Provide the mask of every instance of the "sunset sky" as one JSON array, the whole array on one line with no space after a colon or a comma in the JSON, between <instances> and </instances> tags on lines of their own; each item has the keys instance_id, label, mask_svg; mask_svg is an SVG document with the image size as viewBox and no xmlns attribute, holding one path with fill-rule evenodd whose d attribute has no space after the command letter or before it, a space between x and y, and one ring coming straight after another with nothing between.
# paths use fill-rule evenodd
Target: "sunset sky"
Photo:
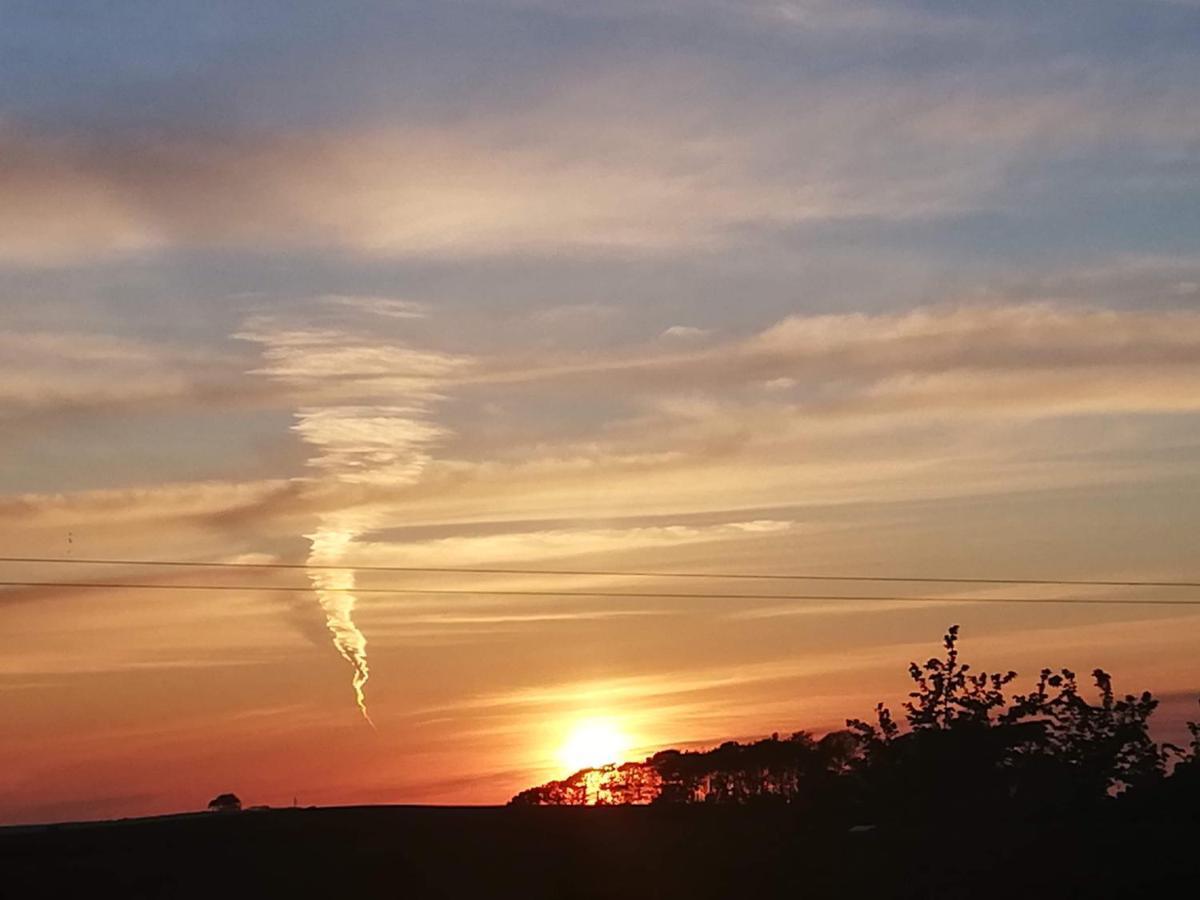
<instances>
[{"instance_id":1,"label":"sunset sky","mask_svg":"<svg viewBox=\"0 0 1200 900\"><path fill-rule=\"evenodd\" d=\"M626 756L805 728L820 732L904 695L908 659L929 657L947 624L961 623L965 657L1030 678L1044 665L1110 669L1119 691L1155 690L1161 737L1176 735L1200 693L1200 606L958 604L937 598L1200 598L1200 590L349 571L338 566L1200 581L1200 3L1195 0L339 0L76 3L14 0L0 6L0 554L9 557L311 563L325 570L191 569L0 563L0 581L153 583L169 589L0 587L0 824L198 809L222 790L265 804L495 803L586 758L578 743L610 743ZM924 602L831 599L866 594L924 598Z\"/></svg>"}]
</instances>

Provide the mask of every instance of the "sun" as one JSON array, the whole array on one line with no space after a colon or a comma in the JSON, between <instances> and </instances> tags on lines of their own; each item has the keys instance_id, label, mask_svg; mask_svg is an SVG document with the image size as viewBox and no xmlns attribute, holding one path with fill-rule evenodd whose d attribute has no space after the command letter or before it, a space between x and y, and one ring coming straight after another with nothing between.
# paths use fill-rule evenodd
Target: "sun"
<instances>
[{"instance_id":1,"label":"sun","mask_svg":"<svg viewBox=\"0 0 1200 900\"><path fill-rule=\"evenodd\" d=\"M606 718L590 718L576 723L559 749L558 756L563 766L571 772L586 768L592 768L623 761L631 746L630 739L613 720Z\"/></svg>"}]
</instances>

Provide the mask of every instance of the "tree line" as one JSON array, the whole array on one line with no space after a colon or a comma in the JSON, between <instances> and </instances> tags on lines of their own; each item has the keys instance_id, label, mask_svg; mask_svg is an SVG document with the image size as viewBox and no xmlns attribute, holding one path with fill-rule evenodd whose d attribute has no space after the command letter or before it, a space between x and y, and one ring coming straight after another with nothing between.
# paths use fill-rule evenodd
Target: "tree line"
<instances>
[{"instance_id":1,"label":"tree line","mask_svg":"<svg viewBox=\"0 0 1200 900\"><path fill-rule=\"evenodd\" d=\"M1013 693L1016 672L978 672L959 659L959 627L954 625L944 634L942 655L908 666L913 688L903 706L903 723L881 702L870 720L848 719L845 728L817 738L805 731L746 743L730 741L707 751L664 750L643 761L583 769L567 778L524 790L509 801L513 805L738 804L766 803L789 804L818 813L824 819L872 822L1001 813L1048 816L1081 812L1116 797L1160 800L1167 795L1200 795L1200 723L1189 723L1190 743L1182 747L1153 741L1148 724L1159 702L1149 693L1118 695L1108 672L1094 669L1088 689L1070 669L1043 669L1028 693Z\"/></svg>"}]
</instances>

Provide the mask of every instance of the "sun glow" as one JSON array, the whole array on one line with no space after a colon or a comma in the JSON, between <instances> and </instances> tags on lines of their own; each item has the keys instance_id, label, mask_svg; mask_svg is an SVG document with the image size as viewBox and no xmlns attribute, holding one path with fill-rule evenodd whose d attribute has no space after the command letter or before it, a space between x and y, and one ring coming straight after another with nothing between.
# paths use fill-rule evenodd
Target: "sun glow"
<instances>
[{"instance_id":1,"label":"sun glow","mask_svg":"<svg viewBox=\"0 0 1200 900\"><path fill-rule=\"evenodd\" d=\"M576 722L558 752L559 760L566 769L573 773L581 769L601 766L611 763L623 762L633 743L613 720L605 718L594 718Z\"/></svg>"}]
</instances>

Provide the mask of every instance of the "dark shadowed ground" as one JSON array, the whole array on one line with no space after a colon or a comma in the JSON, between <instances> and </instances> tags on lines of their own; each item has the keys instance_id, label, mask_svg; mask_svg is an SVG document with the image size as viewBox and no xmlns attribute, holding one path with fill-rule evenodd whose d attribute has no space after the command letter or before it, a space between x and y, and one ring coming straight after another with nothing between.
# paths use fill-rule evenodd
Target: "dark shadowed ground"
<instances>
[{"instance_id":1,"label":"dark shadowed ground","mask_svg":"<svg viewBox=\"0 0 1200 900\"><path fill-rule=\"evenodd\" d=\"M786 807L468 808L382 807L258 811L0 831L0 898L73 897L310 897L733 898L763 896L910 898L1143 897L1159 891L1195 897L1200 880L1200 829L1194 808L1173 807L1110 812L1072 823L1008 824L950 820L918 828L891 827L860 834L804 821Z\"/></svg>"}]
</instances>

